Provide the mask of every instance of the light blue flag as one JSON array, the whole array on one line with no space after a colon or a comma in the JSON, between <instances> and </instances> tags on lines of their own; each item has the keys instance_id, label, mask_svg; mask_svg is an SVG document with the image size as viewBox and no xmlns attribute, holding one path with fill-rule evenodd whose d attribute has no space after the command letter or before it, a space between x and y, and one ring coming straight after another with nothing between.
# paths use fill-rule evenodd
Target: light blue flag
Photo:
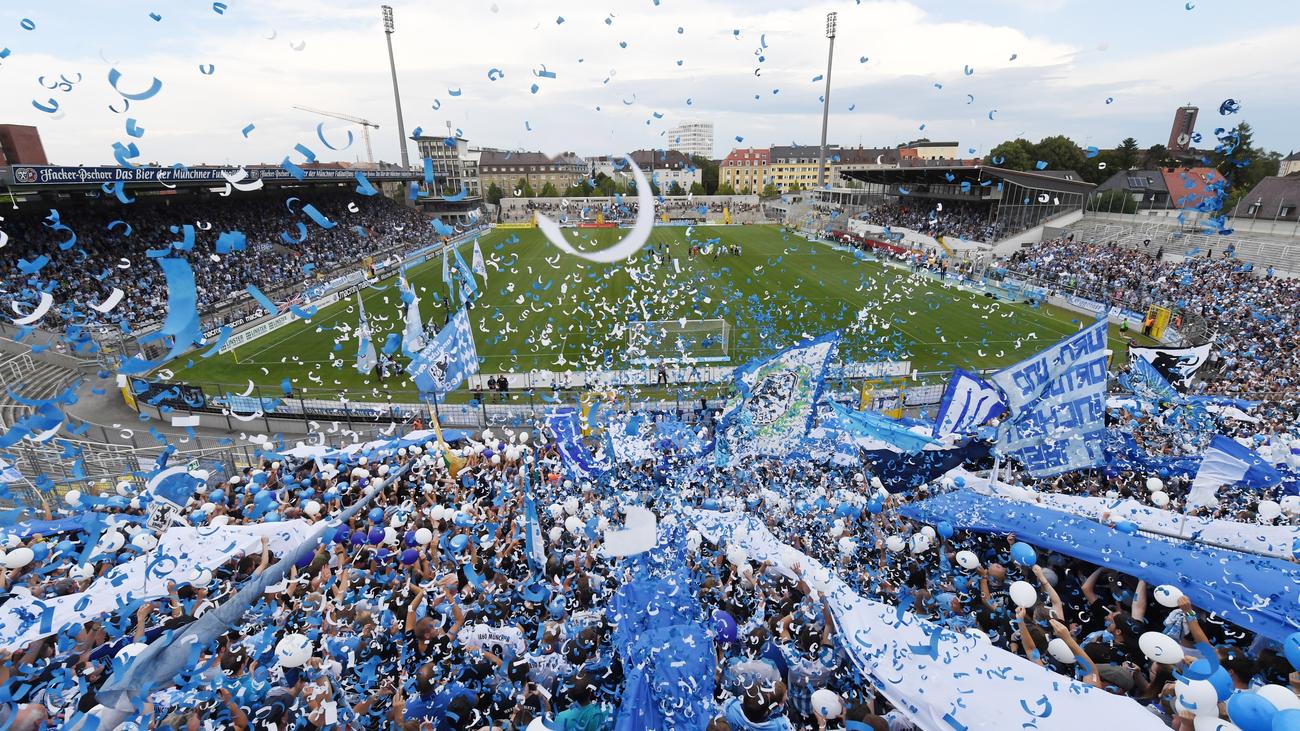
<instances>
[{"instance_id":1,"label":"light blue flag","mask_svg":"<svg viewBox=\"0 0 1300 731\"><path fill-rule=\"evenodd\" d=\"M1122 381L1138 399L1156 406L1166 403L1178 404L1183 402L1183 398L1164 376L1153 366L1151 362L1143 358L1131 358L1130 363L1130 372Z\"/></svg>"},{"instance_id":2,"label":"light blue flag","mask_svg":"<svg viewBox=\"0 0 1300 731\"><path fill-rule=\"evenodd\" d=\"M478 372L479 363L469 319L466 311L463 307L434 338L408 365L407 370L422 395L443 396L459 387L467 377Z\"/></svg>"},{"instance_id":3,"label":"light blue flag","mask_svg":"<svg viewBox=\"0 0 1300 731\"><path fill-rule=\"evenodd\" d=\"M995 388L976 375L957 367L950 378L941 400L932 434L937 439L953 433L963 434L973 430L980 425L1004 412L1006 406Z\"/></svg>"},{"instance_id":4,"label":"light blue flag","mask_svg":"<svg viewBox=\"0 0 1300 731\"><path fill-rule=\"evenodd\" d=\"M546 558L542 533L531 484L531 473L526 473L524 516L524 529L526 556L531 570L539 575L545 570Z\"/></svg>"},{"instance_id":5,"label":"light blue flag","mask_svg":"<svg viewBox=\"0 0 1300 731\"><path fill-rule=\"evenodd\" d=\"M838 428L856 437L883 442L898 451L910 454L918 453L927 446L935 443L934 439L911 430L904 424L872 411L855 411L839 404L832 403Z\"/></svg>"},{"instance_id":6,"label":"light blue flag","mask_svg":"<svg viewBox=\"0 0 1300 731\"><path fill-rule=\"evenodd\" d=\"M401 297L406 304L405 319L405 325L402 342L402 350L408 354L417 353L427 345L427 338L420 312L418 296L413 287L408 284L403 272L399 273Z\"/></svg>"},{"instance_id":7,"label":"light blue flag","mask_svg":"<svg viewBox=\"0 0 1300 731\"><path fill-rule=\"evenodd\" d=\"M357 329L358 339L358 348L356 364L356 370L362 374L367 374L374 370L378 362L378 355L372 339L372 333L367 318L360 290L356 294L359 311L359 324Z\"/></svg>"},{"instance_id":8,"label":"light blue flag","mask_svg":"<svg viewBox=\"0 0 1300 731\"><path fill-rule=\"evenodd\" d=\"M1254 451L1223 435L1216 435L1203 454L1203 459L1191 486L1187 500L1187 508L1217 504L1216 492L1220 486L1237 485L1258 489L1263 489L1275 486L1282 481L1282 474Z\"/></svg>"},{"instance_id":9,"label":"light blue flag","mask_svg":"<svg viewBox=\"0 0 1300 731\"><path fill-rule=\"evenodd\" d=\"M448 302L454 301L454 296L452 280L449 268L448 252L449 244L445 244L443 249L442 264L442 279L448 289Z\"/></svg>"},{"instance_id":10,"label":"light blue flag","mask_svg":"<svg viewBox=\"0 0 1300 731\"><path fill-rule=\"evenodd\" d=\"M477 283L472 271L469 266L465 261L457 248L453 248L453 252L456 262L457 270L461 278L462 293L462 301L467 302L472 301L477 294L478 290Z\"/></svg>"}]
</instances>

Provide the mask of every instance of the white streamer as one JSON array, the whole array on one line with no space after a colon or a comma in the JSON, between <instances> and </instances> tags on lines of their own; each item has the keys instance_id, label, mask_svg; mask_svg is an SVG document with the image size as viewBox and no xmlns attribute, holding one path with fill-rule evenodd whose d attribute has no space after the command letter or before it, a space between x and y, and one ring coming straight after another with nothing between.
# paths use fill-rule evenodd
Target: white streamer
<instances>
[{"instance_id":1,"label":"white streamer","mask_svg":"<svg viewBox=\"0 0 1300 731\"><path fill-rule=\"evenodd\" d=\"M589 261L600 263L612 263L624 260L632 256L644 246L653 228L654 212L653 197L650 186L639 166L626 154L624 158L630 166L636 183L637 191L638 210L634 227L622 240L613 246L597 252L587 253L577 250L566 241L558 224L540 213L535 214L538 227L550 242L567 253Z\"/></svg>"}]
</instances>

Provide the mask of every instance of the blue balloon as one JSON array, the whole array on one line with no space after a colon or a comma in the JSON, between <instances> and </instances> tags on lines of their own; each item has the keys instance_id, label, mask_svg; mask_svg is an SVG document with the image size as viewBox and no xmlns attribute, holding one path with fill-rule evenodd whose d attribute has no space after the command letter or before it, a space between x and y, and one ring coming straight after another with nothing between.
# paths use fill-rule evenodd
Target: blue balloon
<instances>
[{"instance_id":1,"label":"blue balloon","mask_svg":"<svg viewBox=\"0 0 1300 731\"><path fill-rule=\"evenodd\" d=\"M70 554L76 550L76 545L71 541L66 539L61 541L56 545L55 550L60 554Z\"/></svg>"},{"instance_id":2,"label":"blue balloon","mask_svg":"<svg viewBox=\"0 0 1300 731\"><path fill-rule=\"evenodd\" d=\"M953 526L947 521L940 521L936 527L937 532L942 538L946 539L951 538L954 532Z\"/></svg>"},{"instance_id":3,"label":"blue balloon","mask_svg":"<svg viewBox=\"0 0 1300 731\"><path fill-rule=\"evenodd\" d=\"M1012 558L1023 566L1028 567L1034 566L1037 560L1036 553L1032 546L1026 543L1018 541L1012 545L1010 551Z\"/></svg>"},{"instance_id":4,"label":"blue balloon","mask_svg":"<svg viewBox=\"0 0 1300 731\"><path fill-rule=\"evenodd\" d=\"M966 479L962 476L956 476L953 480L953 484L958 488L964 488L966 484Z\"/></svg>"},{"instance_id":5,"label":"blue balloon","mask_svg":"<svg viewBox=\"0 0 1300 731\"><path fill-rule=\"evenodd\" d=\"M351 535L350 529L345 525L340 525L336 530L333 537L333 542L337 544L342 544L347 543Z\"/></svg>"},{"instance_id":6,"label":"blue balloon","mask_svg":"<svg viewBox=\"0 0 1300 731\"><path fill-rule=\"evenodd\" d=\"M1256 693L1243 691L1232 694L1227 701L1227 707L1231 720L1244 731L1271 731L1274 717L1279 714L1271 702Z\"/></svg>"},{"instance_id":7,"label":"blue balloon","mask_svg":"<svg viewBox=\"0 0 1300 731\"><path fill-rule=\"evenodd\" d=\"M412 547L416 545L415 532L414 530L409 530L405 532L403 540L404 544L409 547Z\"/></svg>"},{"instance_id":8,"label":"blue balloon","mask_svg":"<svg viewBox=\"0 0 1300 731\"><path fill-rule=\"evenodd\" d=\"M880 497L873 497L869 502L867 508L870 513L875 514L879 514L883 508L883 501L878 498Z\"/></svg>"},{"instance_id":9,"label":"blue balloon","mask_svg":"<svg viewBox=\"0 0 1300 731\"><path fill-rule=\"evenodd\" d=\"M369 513L369 518L372 523L381 523L384 519L384 509L378 507L372 508Z\"/></svg>"},{"instance_id":10,"label":"blue balloon","mask_svg":"<svg viewBox=\"0 0 1300 731\"><path fill-rule=\"evenodd\" d=\"M264 522L278 522L282 519L278 511L271 511L263 518Z\"/></svg>"},{"instance_id":11,"label":"blue balloon","mask_svg":"<svg viewBox=\"0 0 1300 731\"><path fill-rule=\"evenodd\" d=\"M1138 531L1137 525L1130 521L1121 521L1115 525L1116 530L1125 534L1132 535Z\"/></svg>"},{"instance_id":12,"label":"blue balloon","mask_svg":"<svg viewBox=\"0 0 1300 731\"><path fill-rule=\"evenodd\" d=\"M1279 712L1272 718L1271 731L1300 731L1300 709L1286 709Z\"/></svg>"},{"instance_id":13,"label":"blue balloon","mask_svg":"<svg viewBox=\"0 0 1300 731\"><path fill-rule=\"evenodd\" d=\"M721 610L715 610L713 614L714 626L717 638L722 644L729 644L736 641L738 631L736 621L728 612Z\"/></svg>"},{"instance_id":14,"label":"blue balloon","mask_svg":"<svg viewBox=\"0 0 1300 731\"><path fill-rule=\"evenodd\" d=\"M1288 636L1284 643L1284 651L1288 660L1296 670L1300 670L1300 632L1296 632Z\"/></svg>"},{"instance_id":15,"label":"blue balloon","mask_svg":"<svg viewBox=\"0 0 1300 731\"><path fill-rule=\"evenodd\" d=\"M44 542L38 542L30 546L33 553L33 562L41 562L48 558L50 552L50 548L48 544Z\"/></svg>"},{"instance_id":16,"label":"blue balloon","mask_svg":"<svg viewBox=\"0 0 1300 731\"><path fill-rule=\"evenodd\" d=\"M1220 702L1227 700L1235 691L1231 677L1226 668L1220 666L1212 673L1208 679L1215 688Z\"/></svg>"},{"instance_id":17,"label":"blue balloon","mask_svg":"<svg viewBox=\"0 0 1300 731\"><path fill-rule=\"evenodd\" d=\"M309 552L300 557L294 564L298 569L304 569L309 566L314 558L314 553Z\"/></svg>"},{"instance_id":18,"label":"blue balloon","mask_svg":"<svg viewBox=\"0 0 1300 731\"><path fill-rule=\"evenodd\" d=\"M384 529L377 526L371 528L367 536L368 542L373 545L377 545L383 542L385 535Z\"/></svg>"},{"instance_id":19,"label":"blue balloon","mask_svg":"<svg viewBox=\"0 0 1300 731\"><path fill-rule=\"evenodd\" d=\"M367 537L365 532L361 530L352 533L349 540L353 546L359 546L365 543Z\"/></svg>"},{"instance_id":20,"label":"blue balloon","mask_svg":"<svg viewBox=\"0 0 1300 731\"><path fill-rule=\"evenodd\" d=\"M400 558L403 565L412 565L418 561L418 551L414 548L407 548L402 553Z\"/></svg>"},{"instance_id":21,"label":"blue balloon","mask_svg":"<svg viewBox=\"0 0 1300 731\"><path fill-rule=\"evenodd\" d=\"M468 537L462 534L458 534L451 538L448 543L449 548L455 553L459 553L467 547L469 541Z\"/></svg>"}]
</instances>

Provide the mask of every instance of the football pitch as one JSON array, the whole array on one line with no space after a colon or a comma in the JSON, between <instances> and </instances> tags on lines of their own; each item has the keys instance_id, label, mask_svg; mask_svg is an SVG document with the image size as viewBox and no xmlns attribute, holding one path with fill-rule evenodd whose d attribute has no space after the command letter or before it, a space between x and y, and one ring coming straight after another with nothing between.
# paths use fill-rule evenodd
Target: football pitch
<instances>
[{"instance_id":1,"label":"football pitch","mask_svg":"<svg viewBox=\"0 0 1300 731\"><path fill-rule=\"evenodd\" d=\"M845 333L839 355L844 361L911 360L914 370L981 369L1008 365L1079 329L1085 315L1046 306L1005 303L938 283L929 277L792 235L773 225L693 227L658 226L639 255L614 265L592 264L554 248L537 229L495 229L478 240L487 264L487 284L478 279L481 295L470 312L482 373L633 368L627 324L633 320L724 319L730 324L729 363L735 366L837 328ZM358 310L355 296L225 353L205 360L193 354L169 365L175 380L242 392L249 381L278 392L287 377L295 392L370 401L378 394L416 396L412 382L403 374L379 383L373 374L356 372ZM362 295L377 349L403 328L403 305L395 276L364 289ZM407 270L406 276L419 294L422 317L441 326L450 311L440 255ZM570 242L579 249L603 249L627 233L619 229L565 229ZM1123 353L1123 339L1112 325L1111 349ZM459 246L465 261L471 260L471 243ZM707 253L691 254L692 243L704 245ZM734 244L740 255L721 252Z\"/></svg>"}]
</instances>

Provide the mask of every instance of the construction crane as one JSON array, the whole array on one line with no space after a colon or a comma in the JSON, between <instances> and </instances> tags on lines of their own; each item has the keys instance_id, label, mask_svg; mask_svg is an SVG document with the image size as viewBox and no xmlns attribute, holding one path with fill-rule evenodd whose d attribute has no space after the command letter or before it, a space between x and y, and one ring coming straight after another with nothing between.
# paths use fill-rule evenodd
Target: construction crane
<instances>
[{"instance_id":1,"label":"construction crane","mask_svg":"<svg viewBox=\"0 0 1300 731\"><path fill-rule=\"evenodd\" d=\"M353 116L316 109L303 106L296 106L293 108L303 111L327 117L339 119L361 125L363 129L363 135L367 152L368 162L373 163L374 161L369 131L371 127L378 129L379 125L368 120Z\"/></svg>"}]
</instances>

